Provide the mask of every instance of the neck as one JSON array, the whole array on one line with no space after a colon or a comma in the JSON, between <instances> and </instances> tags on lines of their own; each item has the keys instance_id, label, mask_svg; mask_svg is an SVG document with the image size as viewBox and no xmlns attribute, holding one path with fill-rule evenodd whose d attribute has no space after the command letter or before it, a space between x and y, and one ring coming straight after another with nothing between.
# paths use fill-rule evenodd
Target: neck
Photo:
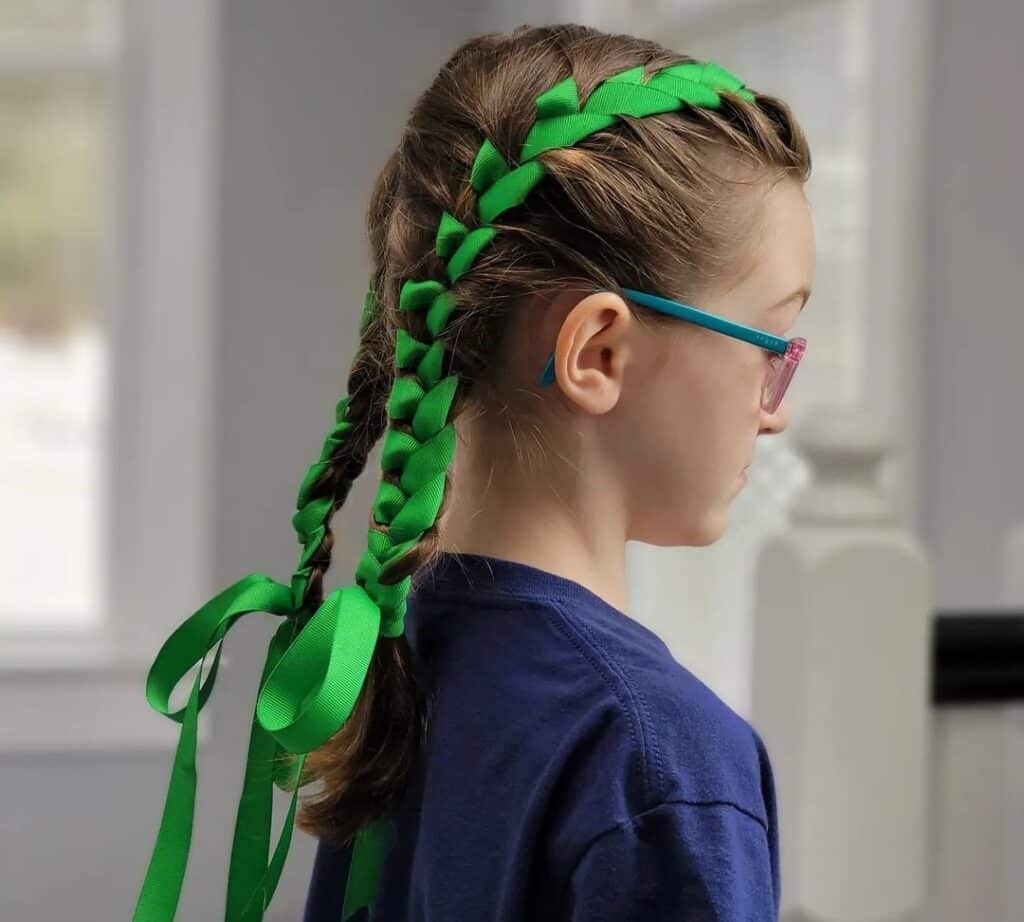
<instances>
[{"instance_id":1,"label":"neck","mask_svg":"<svg viewBox=\"0 0 1024 922\"><path fill-rule=\"evenodd\" d=\"M477 437L460 444L450 477L448 505L439 525L440 546L444 551L481 554L527 564L576 581L624 613L630 611L625 566L626 519L623 499L617 494L612 483L593 463L588 466L585 459L566 474L567 466L546 458L537 465L514 446L506 457L519 458L522 464L483 461L471 450L473 445L495 445L494 440Z\"/></svg>"}]
</instances>

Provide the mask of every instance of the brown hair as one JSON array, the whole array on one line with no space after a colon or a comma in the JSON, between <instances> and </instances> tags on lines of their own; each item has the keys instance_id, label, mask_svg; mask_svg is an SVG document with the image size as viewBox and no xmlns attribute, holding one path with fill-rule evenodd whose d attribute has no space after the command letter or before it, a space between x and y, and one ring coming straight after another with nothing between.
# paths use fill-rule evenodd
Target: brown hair
<instances>
[{"instance_id":1,"label":"brown hair","mask_svg":"<svg viewBox=\"0 0 1024 922\"><path fill-rule=\"evenodd\" d=\"M630 287L684 299L744 273L750 257L757 203L736 191L767 179L808 179L812 162L804 135L784 101L758 93L755 101L724 91L719 108L688 107L642 118L625 117L569 147L548 150L538 156L549 175L522 202L491 223L500 231L467 272L450 285L456 307L444 332L446 373L457 373L462 383L449 410L451 420L472 406L475 413L489 407L497 381L494 369L510 315L528 301L546 298L574 283L596 290ZM536 117L536 97L572 75L582 104L602 81L629 68L643 66L645 78L665 67L696 61L649 41L574 24L560 24L478 36L459 46L414 106L401 140L374 183L367 218L373 266L365 329L348 383L350 432L339 447L319 488L340 506L389 423L386 401L396 377L395 354L398 329L421 329L423 318L397 308L403 283L410 279L443 279L445 266L435 250L435 237L443 211L474 228L478 195L468 180L482 142L488 139L511 167ZM320 793L303 800L295 823L304 831L335 844L347 844L362 826L390 813L401 801L422 749L427 722L427 703L413 673L406 637L379 637L362 690L347 721L327 743L306 756L305 779L322 781ZM390 584L429 569L440 551L436 523L379 583ZM306 601L311 611L318 604L333 542L329 523L309 580ZM673 322L670 318L637 312L638 322Z\"/></svg>"}]
</instances>

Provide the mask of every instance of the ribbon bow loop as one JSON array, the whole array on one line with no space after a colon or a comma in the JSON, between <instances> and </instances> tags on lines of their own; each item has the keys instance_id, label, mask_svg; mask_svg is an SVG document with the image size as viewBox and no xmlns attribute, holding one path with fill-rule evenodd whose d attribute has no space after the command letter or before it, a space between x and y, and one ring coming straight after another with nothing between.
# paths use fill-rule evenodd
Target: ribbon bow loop
<instances>
[{"instance_id":1,"label":"ribbon bow loop","mask_svg":"<svg viewBox=\"0 0 1024 922\"><path fill-rule=\"evenodd\" d=\"M224 636L238 618L253 611L266 611L283 616L292 612L292 590L257 571L246 576L214 597L194 613L167 638L157 655L147 677L146 696L152 708L181 724L187 707L171 712L169 701L174 688L193 666L202 662L207 654ZM214 664L201 688L197 710L201 709L213 688L220 651L219 647Z\"/></svg>"},{"instance_id":2,"label":"ribbon bow loop","mask_svg":"<svg viewBox=\"0 0 1024 922\"><path fill-rule=\"evenodd\" d=\"M330 593L285 651L267 677L257 700L256 715L261 726L287 751L298 754L307 753L324 744L344 723L351 713L365 680L379 634L382 610L360 585L339 588Z\"/></svg>"}]
</instances>

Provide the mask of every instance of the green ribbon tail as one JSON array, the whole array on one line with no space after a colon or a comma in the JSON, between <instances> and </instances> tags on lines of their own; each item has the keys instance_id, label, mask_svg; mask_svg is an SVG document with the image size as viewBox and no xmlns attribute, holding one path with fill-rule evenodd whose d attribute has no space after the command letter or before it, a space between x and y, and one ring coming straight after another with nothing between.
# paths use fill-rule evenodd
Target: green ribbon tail
<instances>
[{"instance_id":1,"label":"green ribbon tail","mask_svg":"<svg viewBox=\"0 0 1024 922\"><path fill-rule=\"evenodd\" d=\"M353 849L347 881L342 913L341 922L346 922L359 908L372 906L378 889L382 863L387 850L388 841L394 825L382 819L361 828L357 834Z\"/></svg>"},{"instance_id":2,"label":"green ribbon tail","mask_svg":"<svg viewBox=\"0 0 1024 922\"><path fill-rule=\"evenodd\" d=\"M160 922L173 920L180 897L190 846L193 823L197 781L196 766L197 733L201 663L185 711L159 831L132 922ZM215 664L219 658L220 648L218 648Z\"/></svg>"},{"instance_id":3,"label":"green ribbon tail","mask_svg":"<svg viewBox=\"0 0 1024 922\"><path fill-rule=\"evenodd\" d=\"M298 800L298 785L292 791L292 798L273 857L267 866L258 884L242 909L242 913L253 913L252 919L262 922L263 914L272 899L282 873L289 850ZM296 762L296 774L300 775L307 755L303 753ZM257 915L257 905L260 909Z\"/></svg>"},{"instance_id":4,"label":"green ribbon tail","mask_svg":"<svg viewBox=\"0 0 1024 922\"><path fill-rule=\"evenodd\" d=\"M260 922L273 894L263 891L267 881L268 859L272 820L274 779L277 763L284 751L259 723L254 706L250 738L242 791L237 810L229 870L225 915L226 922ZM294 632L294 624L287 622L279 627L269 647L260 683L261 688L290 643Z\"/></svg>"},{"instance_id":5,"label":"green ribbon tail","mask_svg":"<svg viewBox=\"0 0 1024 922\"><path fill-rule=\"evenodd\" d=\"M157 838L133 916L133 922L173 922L179 901L191 846L197 783L196 759L198 715L214 686L222 645L218 648L206 682L202 683L202 670L208 653L224 636L238 618L252 611L265 611L285 615L292 611L291 589L260 573L253 573L224 590L196 612L174 631L161 648L147 677L146 693L150 706L182 725ZM197 663L198 667L187 706L180 711L170 712L169 696L179 681Z\"/></svg>"}]
</instances>

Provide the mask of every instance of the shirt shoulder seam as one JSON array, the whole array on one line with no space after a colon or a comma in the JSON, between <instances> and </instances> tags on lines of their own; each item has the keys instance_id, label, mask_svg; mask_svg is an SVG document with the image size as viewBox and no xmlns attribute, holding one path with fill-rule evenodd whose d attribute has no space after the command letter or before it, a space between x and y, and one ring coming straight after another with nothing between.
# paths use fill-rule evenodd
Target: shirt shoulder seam
<instances>
[{"instance_id":1,"label":"shirt shoulder seam","mask_svg":"<svg viewBox=\"0 0 1024 922\"><path fill-rule=\"evenodd\" d=\"M732 801L721 800L698 801L678 798L664 800L639 812L630 815L592 836L580 850L578 855L568 872L562 886L557 905L565 898L565 892L573 876L588 853L595 844L604 838L624 828L634 825L646 815L663 808L676 806L699 807L727 807L754 821L764 834L766 848L771 852L771 840L765 823L760 817Z\"/></svg>"},{"instance_id":2,"label":"shirt shoulder seam","mask_svg":"<svg viewBox=\"0 0 1024 922\"><path fill-rule=\"evenodd\" d=\"M660 762L656 747L649 746L649 736L645 728L646 710L641 694L616 667L608 653L573 620L562 604L563 599L551 598L552 606L560 616L556 622L568 640L590 664L612 692L626 716L631 738L639 759L643 792L643 803L650 803L652 798L651 784L648 774L647 754L650 748L660 786L662 773Z\"/></svg>"},{"instance_id":3,"label":"shirt shoulder seam","mask_svg":"<svg viewBox=\"0 0 1024 922\"><path fill-rule=\"evenodd\" d=\"M759 816L736 803L728 800L720 800L698 801L679 798L675 798L662 801L646 809L630 815L592 836L581 849L580 853L569 874L571 876L587 853L599 840L628 826L634 825L648 814L667 807L679 806L698 807L725 807L730 808L754 821L760 828L766 837L766 844L769 844L769 836L767 828L764 822Z\"/></svg>"}]
</instances>

